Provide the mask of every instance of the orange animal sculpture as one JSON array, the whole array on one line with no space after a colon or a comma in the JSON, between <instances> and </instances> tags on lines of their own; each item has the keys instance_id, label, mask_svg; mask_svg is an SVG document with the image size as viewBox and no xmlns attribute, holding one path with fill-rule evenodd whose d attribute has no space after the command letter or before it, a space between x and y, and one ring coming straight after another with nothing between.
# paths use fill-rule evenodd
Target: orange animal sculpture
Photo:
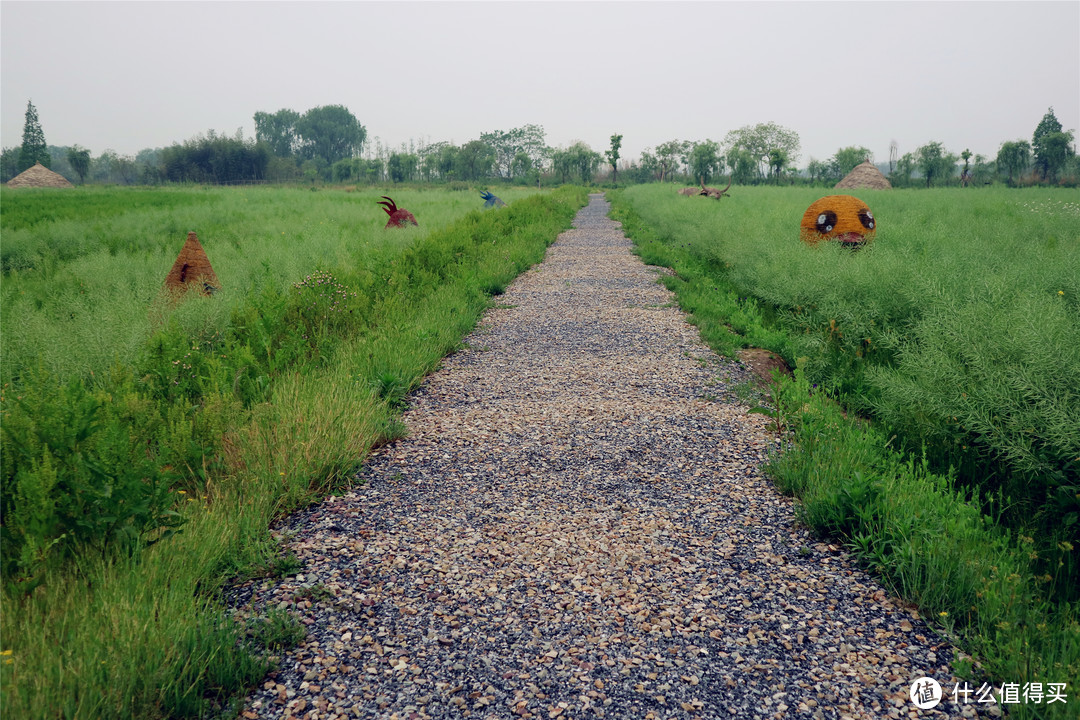
<instances>
[{"instance_id":1,"label":"orange animal sculpture","mask_svg":"<svg viewBox=\"0 0 1080 720\"><path fill-rule=\"evenodd\" d=\"M410 223L415 226L419 224L411 212L405 209L397 207L395 202L390 198L386 196L382 196L384 201L376 203L383 206L384 211L390 216L385 228L396 227L405 227L406 223Z\"/></svg>"},{"instance_id":2,"label":"orange animal sculpture","mask_svg":"<svg viewBox=\"0 0 1080 720\"><path fill-rule=\"evenodd\" d=\"M868 243L874 238L877 228L877 221L867 205L856 197L848 195L830 195L822 198L811 204L804 214L801 223L801 241L816 246L818 242L835 240L847 247L856 249Z\"/></svg>"}]
</instances>

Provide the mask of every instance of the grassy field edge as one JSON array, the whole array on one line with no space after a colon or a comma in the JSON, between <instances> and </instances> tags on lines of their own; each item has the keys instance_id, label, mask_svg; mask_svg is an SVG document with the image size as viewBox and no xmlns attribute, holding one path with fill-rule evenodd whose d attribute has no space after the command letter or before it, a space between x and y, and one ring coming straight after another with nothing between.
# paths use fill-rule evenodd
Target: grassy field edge
<instances>
[{"instance_id":1,"label":"grassy field edge","mask_svg":"<svg viewBox=\"0 0 1080 720\"><path fill-rule=\"evenodd\" d=\"M202 493L187 493L182 531L144 550L128 554L83 554L27 596L5 592L1 597L4 624L0 682L3 686L2 715L23 718L133 718L200 717L229 711L243 691L263 676L279 652L303 635L284 612L236 621L222 606L221 593L229 581L241 577L279 575L296 568L281 554L268 529L273 520L343 486L373 446L403 433L398 417L406 394L456 348L507 283L536 262L587 200L584 189L566 188L547 195L525 198L498 212L474 213L418 242L395 260L393 280L403 282L417 272L427 278L425 293L390 293L374 312L379 322L360 336L341 340L328 363L307 366L276 379L269 400L233 417L244 421L226 428L227 471L208 479Z\"/></svg>"},{"instance_id":2,"label":"grassy field edge","mask_svg":"<svg viewBox=\"0 0 1080 720\"><path fill-rule=\"evenodd\" d=\"M766 471L781 491L798 499L800 519L821 536L840 540L860 561L906 602L914 604L928 621L970 655L953 659L957 675L993 684L998 691L1004 683L1065 683L1074 694L1080 671L1080 607L1075 603L1054 603L1038 590L1056 578L1033 573L1031 538L1008 534L969 503L948 478L930 471L925 463L891 450L888 437L872 424L847 413L821 393L814 393L801 367L796 368L794 378L778 377L773 384L769 412L788 440L786 450L770 459ZM791 346L786 335L768 320L769 310L747 300L706 264L680 247L676 238L664 238L638 215L627 199L617 192L609 193L614 213L645 262L674 269L674 276L662 278L712 349L731 358L740 347L761 346L791 358ZM1013 717L1066 718L1074 711L1068 705L1010 705Z\"/></svg>"}]
</instances>

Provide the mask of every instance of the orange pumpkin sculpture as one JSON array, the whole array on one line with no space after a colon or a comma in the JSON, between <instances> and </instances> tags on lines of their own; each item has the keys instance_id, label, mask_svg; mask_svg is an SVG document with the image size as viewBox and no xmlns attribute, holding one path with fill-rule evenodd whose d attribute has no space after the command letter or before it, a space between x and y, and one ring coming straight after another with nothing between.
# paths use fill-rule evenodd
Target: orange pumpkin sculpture
<instances>
[{"instance_id":1,"label":"orange pumpkin sculpture","mask_svg":"<svg viewBox=\"0 0 1080 720\"><path fill-rule=\"evenodd\" d=\"M811 204L804 214L801 223L801 240L813 246L823 240L835 240L850 248L856 249L871 241L876 234L877 222L867 205L857 198L849 195L830 195L822 198Z\"/></svg>"}]
</instances>

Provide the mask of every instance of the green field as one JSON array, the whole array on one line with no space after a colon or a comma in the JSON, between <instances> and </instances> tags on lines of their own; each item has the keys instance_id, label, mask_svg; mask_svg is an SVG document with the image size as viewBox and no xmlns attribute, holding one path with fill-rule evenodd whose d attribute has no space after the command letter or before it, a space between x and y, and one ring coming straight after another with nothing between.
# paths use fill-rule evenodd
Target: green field
<instances>
[{"instance_id":1,"label":"green field","mask_svg":"<svg viewBox=\"0 0 1080 720\"><path fill-rule=\"evenodd\" d=\"M980 659L982 675L997 682L1058 680L1075 689L1080 672L1080 204L1071 190L858 191L879 222L876 239L857 253L829 243L813 248L798 241L802 212L817 198L833 192L804 188L740 188L721 201L676 195L674 187L635 186L615 195L613 205L644 260L676 270L666 281L714 349L729 355L746 346L766 347L785 357L796 377L776 383L765 411L792 442L766 468L780 489L799 497L802 520L823 535L840 539L871 569ZM1016 712L1040 714L1032 705Z\"/></svg>"},{"instance_id":2,"label":"green field","mask_svg":"<svg viewBox=\"0 0 1080 720\"><path fill-rule=\"evenodd\" d=\"M40 366L61 380L106 370L116 360L129 364L152 333L150 310L189 230L197 232L223 288L211 303L190 304L174 317L192 332L210 325L221 331L230 313L261 293L286 293L292 284L319 270L375 273L411 242L448 225L484 205L478 193L425 190L313 191L295 188L84 188L68 193L3 189L0 220L3 286L0 290L4 343L0 383L7 384L31 367ZM386 193L418 217L419 227L385 233L386 214L376 202ZM510 188L502 193L509 202L533 191Z\"/></svg>"},{"instance_id":3,"label":"green field","mask_svg":"<svg viewBox=\"0 0 1080 720\"><path fill-rule=\"evenodd\" d=\"M852 408L887 421L911 449L928 452L939 466L953 465L973 476L984 472L989 462L1006 471L992 489L1012 490L1008 482L1044 486L1048 494L1025 499L1017 489L1014 501L1029 503L1017 508L1025 516L1057 501L1052 521L1080 522L1080 386L1080 205L1071 191L865 191L858 194L878 216L878 238L868 247L852 254L835 244L811 248L797 241L801 212L823 192L810 189L745 188L730 200L709 203L679 197L659 186L636 186L624 196L661 241L685 252L703 273L722 279L746 312L762 314L766 325L784 333L761 339L791 363L802 357L807 377ZM1070 497L1056 497L1057 488L1066 486Z\"/></svg>"},{"instance_id":4,"label":"green field","mask_svg":"<svg viewBox=\"0 0 1080 720\"><path fill-rule=\"evenodd\" d=\"M586 200L584 189L499 189L509 208L484 212L474 191L179 187L154 189L0 190L2 487L3 714L20 717L198 717L227 704L265 673L267 657L296 640L296 629L284 614L241 624L226 617L217 596L229 579L289 571L268 533L270 520L344 484L372 447L402 432L396 418L406 394L451 351L510 280L535 261ZM666 281L709 343L726 355L745 345L772 348L796 367L795 380L777 384L762 408L793 441L767 468L781 489L800 497L802 518L820 533L840 538L862 561L980 659L972 674L1002 682L1070 682L1080 675L1080 211L1074 192L1046 189L859 192L879 221L874 244L855 253L832 246L809 248L797 240L802 211L825 192L809 188L739 188L722 201L678 196L671 186L643 185L608 194L644 260L676 269ZM159 299L161 285L189 230L197 231L221 283L219 293L170 306ZM385 192L418 216L420 227L388 231L377 199Z\"/></svg>"},{"instance_id":5,"label":"green field","mask_svg":"<svg viewBox=\"0 0 1080 720\"><path fill-rule=\"evenodd\" d=\"M586 200L584 189L498 191L509 206L483 212L478 193L438 190L169 189L3 192L2 503L3 653L0 668L3 716L97 718L201 717L228 704L265 673L269 656L297 640L295 623L282 613L242 623L227 617L217 597L229 579L287 572L293 561L280 556L268 530L271 520L346 485L373 446L399 435L403 397L456 346L508 282L537 261ZM196 230L220 281L220 292L170 305L159 301L159 290L189 230ZM386 215L375 202L384 192L415 214L421 226L385 230Z\"/></svg>"}]
</instances>

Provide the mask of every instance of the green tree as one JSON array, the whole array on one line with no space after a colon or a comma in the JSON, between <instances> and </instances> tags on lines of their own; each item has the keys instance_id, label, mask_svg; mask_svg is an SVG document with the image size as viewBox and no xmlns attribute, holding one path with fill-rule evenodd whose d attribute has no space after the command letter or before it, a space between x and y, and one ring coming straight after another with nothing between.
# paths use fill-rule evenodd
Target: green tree
<instances>
[{"instance_id":1,"label":"green tree","mask_svg":"<svg viewBox=\"0 0 1080 720\"><path fill-rule=\"evenodd\" d=\"M239 131L234 138L210 130L205 136L200 136L161 150L161 163L166 179L171 182L190 182L228 184L261 180L265 178L270 156L266 144L250 140L245 141ZM99 161L103 169L113 182L126 182L128 170L126 161L108 150Z\"/></svg>"},{"instance_id":2,"label":"green tree","mask_svg":"<svg viewBox=\"0 0 1080 720\"><path fill-rule=\"evenodd\" d=\"M732 146L725 154L725 161L732 174L733 182L739 184L751 184L757 176L758 170L757 160L748 150Z\"/></svg>"},{"instance_id":3,"label":"green tree","mask_svg":"<svg viewBox=\"0 0 1080 720\"><path fill-rule=\"evenodd\" d=\"M641 154L639 169L641 182L646 182L659 179L661 172L659 158L647 147Z\"/></svg>"},{"instance_id":4,"label":"green tree","mask_svg":"<svg viewBox=\"0 0 1080 720\"><path fill-rule=\"evenodd\" d=\"M662 182L678 168L678 158L685 153L690 144L686 141L672 140L657 146L656 151L656 156L660 170L660 181Z\"/></svg>"},{"instance_id":5,"label":"green tree","mask_svg":"<svg viewBox=\"0 0 1080 720\"><path fill-rule=\"evenodd\" d=\"M18 163L18 173L22 172L38 163L49 168L51 158L37 112L32 102L28 102Z\"/></svg>"},{"instance_id":6,"label":"green tree","mask_svg":"<svg viewBox=\"0 0 1080 720\"><path fill-rule=\"evenodd\" d=\"M1045 142L1046 137L1055 133L1060 133L1064 128L1055 116L1052 106L1043 117L1033 133L1032 148L1035 161L1035 168L1044 181L1049 178L1051 162Z\"/></svg>"},{"instance_id":7,"label":"green tree","mask_svg":"<svg viewBox=\"0 0 1080 720\"><path fill-rule=\"evenodd\" d=\"M396 183L414 179L419 163L419 159L415 154L409 153L394 153L390 155L387 165L387 171L390 176L391 180Z\"/></svg>"},{"instance_id":8,"label":"green tree","mask_svg":"<svg viewBox=\"0 0 1080 720\"><path fill-rule=\"evenodd\" d=\"M458 180L471 181L484 179L490 176L495 160L495 151L482 140L473 140L461 147L455 158L455 175Z\"/></svg>"},{"instance_id":9,"label":"green tree","mask_svg":"<svg viewBox=\"0 0 1080 720\"><path fill-rule=\"evenodd\" d=\"M1044 179L1050 182L1057 182L1061 170L1066 167L1070 160L1075 154L1073 147L1074 134L1070 131L1048 133L1041 138L1042 156L1044 171Z\"/></svg>"},{"instance_id":10,"label":"green tree","mask_svg":"<svg viewBox=\"0 0 1080 720\"><path fill-rule=\"evenodd\" d=\"M785 150L779 148L775 148L770 150L768 154L770 170L777 185L779 184L781 176L788 165L788 156Z\"/></svg>"},{"instance_id":11,"label":"green tree","mask_svg":"<svg viewBox=\"0 0 1080 720\"><path fill-rule=\"evenodd\" d=\"M831 176L838 181L845 177L858 165L867 160L872 160L873 156L872 152L868 149L861 146L849 146L837 150L836 154L830 159L830 166Z\"/></svg>"},{"instance_id":12,"label":"green tree","mask_svg":"<svg viewBox=\"0 0 1080 720\"><path fill-rule=\"evenodd\" d=\"M911 182L911 176L916 166L916 156L912 153L906 153L897 159L896 164L896 171L890 178L890 182L893 186L900 187L908 186Z\"/></svg>"},{"instance_id":13,"label":"green tree","mask_svg":"<svg viewBox=\"0 0 1080 720\"><path fill-rule=\"evenodd\" d=\"M801 140L796 132L772 122L767 122L730 131L725 138L723 145L727 150L744 150L753 158L759 179L765 179L771 162L769 154L772 149L783 150L786 154L789 162L794 163L798 161Z\"/></svg>"},{"instance_id":14,"label":"green tree","mask_svg":"<svg viewBox=\"0 0 1080 720\"><path fill-rule=\"evenodd\" d=\"M981 186L991 184L993 177L993 167L986 157L980 154L975 154L973 158L973 164L969 176L969 182L976 186Z\"/></svg>"},{"instance_id":15,"label":"green tree","mask_svg":"<svg viewBox=\"0 0 1080 720\"><path fill-rule=\"evenodd\" d=\"M341 105L328 105L310 109L295 122L295 131L300 141L299 153L303 159L316 161L322 165L329 166L341 159L357 156L361 153L366 136L366 129L346 107Z\"/></svg>"},{"instance_id":16,"label":"green tree","mask_svg":"<svg viewBox=\"0 0 1080 720\"><path fill-rule=\"evenodd\" d=\"M114 183L113 172L114 167L119 159L118 153L111 149L106 149L96 158L91 161L91 177L94 182L103 184L108 183Z\"/></svg>"},{"instance_id":17,"label":"green tree","mask_svg":"<svg viewBox=\"0 0 1080 720\"><path fill-rule=\"evenodd\" d=\"M74 145L69 148L67 152L67 158L73 169L78 176L80 184L85 183L85 178L89 172L91 156L88 149L82 148L78 145Z\"/></svg>"},{"instance_id":18,"label":"green tree","mask_svg":"<svg viewBox=\"0 0 1080 720\"><path fill-rule=\"evenodd\" d=\"M688 157L691 172L695 179L703 183L709 183L714 175L719 172L723 162L720 156L720 147L717 142L707 139L705 141L694 143Z\"/></svg>"},{"instance_id":19,"label":"green tree","mask_svg":"<svg viewBox=\"0 0 1080 720\"><path fill-rule=\"evenodd\" d=\"M815 183L826 179L830 173L830 167L829 163L811 158L807 167L807 171L811 183Z\"/></svg>"},{"instance_id":20,"label":"green tree","mask_svg":"<svg viewBox=\"0 0 1080 720\"><path fill-rule=\"evenodd\" d=\"M1065 166L1073 152L1070 146L1074 137L1072 131L1063 131L1063 127L1056 117L1051 106L1042 119L1033 134L1032 147L1036 170L1044 181L1055 182L1061 169Z\"/></svg>"},{"instance_id":21,"label":"green tree","mask_svg":"<svg viewBox=\"0 0 1080 720\"><path fill-rule=\"evenodd\" d=\"M960 157L965 162L961 171L960 183L962 187L966 187L970 183L971 177L969 170L970 165L969 161L973 154L972 154L970 150L965 148L965 150L961 152Z\"/></svg>"},{"instance_id":22,"label":"green tree","mask_svg":"<svg viewBox=\"0 0 1080 720\"><path fill-rule=\"evenodd\" d=\"M435 154L435 169L441 179L448 181L454 179L455 175L455 170L460 149L456 146L447 143L443 143Z\"/></svg>"},{"instance_id":23,"label":"green tree","mask_svg":"<svg viewBox=\"0 0 1080 720\"><path fill-rule=\"evenodd\" d=\"M573 159L571 153L565 149L557 149L553 151L551 158L552 160L552 170L559 178L559 182L563 184L567 183L573 170Z\"/></svg>"},{"instance_id":24,"label":"green tree","mask_svg":"<svg viewBox=\"0 0 1080 720\"><path fill-rule=\"evenodd\" d=\"M594 151L585 142L579 141L571 146L568 150L571 156L571 163L574 170L579 176L583 184L587 185L591 183L594 175L600 164L602 158L600 154Z\"/></svg>"},{"instance_id":25,"label":"green tree","mask_svg":"<svg viewBox=\"0 0 1080 720\"><path fill-rule=\"evenodd\" d=\"M956 156L946 152L942 144L935 141L922 146L916 149L917 166L923 174L926 181L926 188L930 187L935 179L939 180L950 177L955 167Z\"/></svg>"},{"instance_id":26,"label":"green tree","mask_svg":"<svg viewBox=\"0 0 1080 720\"><path fill-rule=\"evenodd\" d=\"M605 156L608 163L612 168L612 173L613 183L617 186L617 163L620 157L620 149L623 136L619 134L613 134L610 138L610 149L605 152Z\"/></svg>"},{"instance_id":27,"label":"green tree","mask_svg":"<svg viewBox=\"0 0 1080 720\"><path fill-rule=\"evenodd\" d=\"M1019 177L1029 165L1031 156L1031 146L1027 141L1019 140L1017 141L1006 141L1001 144L996 160L999 172L1008 174L1007 181L1009 185L1014 184L1014 176Z\"/></svg>"},{"instance_id":28,"label":"green tree","mask_svg":"<svg viewBox=\"0 0 1080 720\"><path fill-rule=\"evenodd\" d=\"M278 157L290 157L294 152L299 139L296 131L296 123L301 117L299 113L289 109L282 109L275 113L255 112L254 119L257 141L266 143L271 153Z\"/></svg>"},{"instance_id":29,"label":"green tree","mask_svg":"<svg viewBox=\"0 0 1080 720\"><path fill-rule=\"evenodd\" d=\"M0 181L5 183L14 177L18 174L18 163L21 147L12 147L10 148L4 148L0 154Z\"/></svg>"},{"instance_id":30,"label":"green tree","mask_svg":"<svg viewBox=\"0 0 1080 720\"><path fill-rule=\"evenodd\" d=\"M480 139L494 151L494 163L498 174L506 179L514 178L514 163L518 155L522 153L528 156L533 167L539 168L548 151L545 141L545 132L542 126L530 124L507 131L498 130L481 134Z\"/></svg>"}]
</instances>

